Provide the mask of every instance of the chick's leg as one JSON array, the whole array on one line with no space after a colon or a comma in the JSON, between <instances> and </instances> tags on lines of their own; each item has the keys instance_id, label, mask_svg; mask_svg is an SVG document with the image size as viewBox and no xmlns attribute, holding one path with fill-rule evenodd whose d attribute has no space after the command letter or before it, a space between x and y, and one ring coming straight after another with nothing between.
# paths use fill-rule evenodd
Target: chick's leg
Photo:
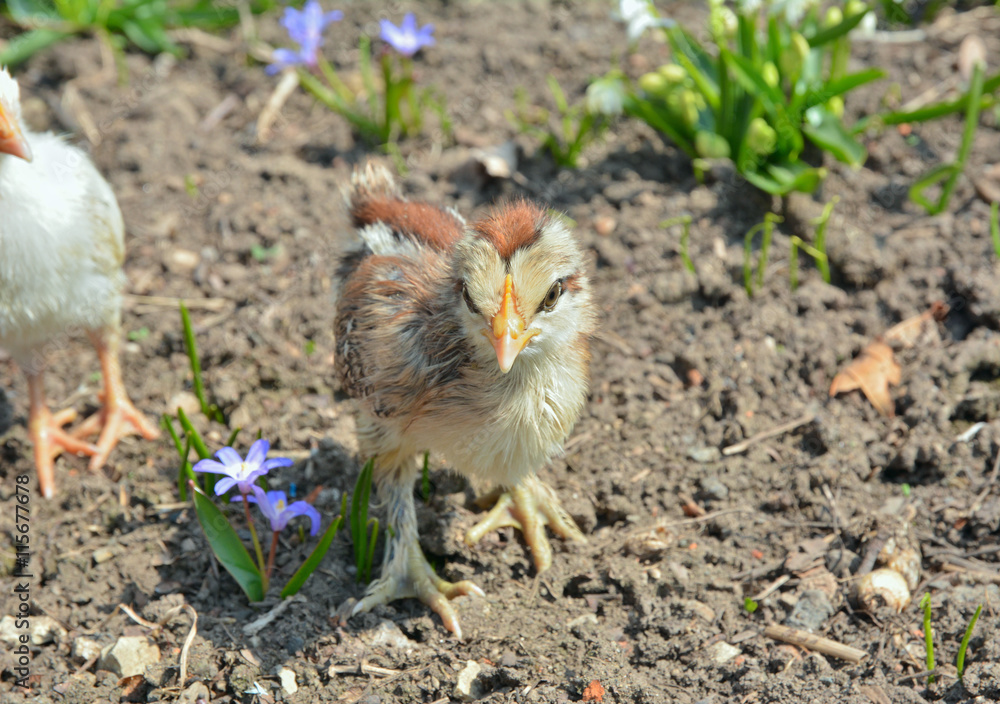
<instances>
[{"instance_id":1,"label":"chick's leg","mask_svg":"<svg viewBox=\"0 0 1000 704\"><path fill-rule=\"evenodd\" d=\"M64 450L75 454L92 455L97 453L97 447L70 435L62 427L76 419L76 410L68 409L53 414L48 407L44 394L42 372L27 374L30 404L29 415L29 435L33 443L36 468L41 494L46 498L51 498L55 493L54 458Z\"/></svg>"},{"instance_id":2,"label":"chick's leg","mask_svg":"<svg viewBox=\"0 0 1000 704\"><path fill-rule=\"evenodd\" d=\"M510 526L522 531L525 540L531 549L537 571L542 573L552 565L552 549L545 531L545 526L549 526L556 535L573 542L586 542L586 539L573 520L562 506L554 491L536 476L532 475L501 495L486 517L467 532L466 543L473 546L488 532L498 528Z\"/></svg>"},{"instance_id":3,"label":"chick's leg","mask_svg":"<svg viewBox=\"0 0 1000 704\"><path fill-rule=\"evenodd\" d=\"M418 598L440 616L446 628L461 639L462 631L457 614L449 600L457 596L473 594L484 596L482 590L472 582L467 580L451 583L437 576L423 554L419 544L412 480L393 475L380 481L379 490L387 506L387 527L391 527L392 532L386 531L386 546L380 578L370 585L364 597L356 604L351 612L352 616L393 600L412 597Z\"/></svg>"},{"instance_id":4,"label":"chick's leg","mask_svg":"<svg viewBox=\"0 0 1000 704\"><path fill-rule=\"evenodd\" d=\"M131 433L138 433L148 440L160 437L156 426L134 407L128 396L122 376L119 357L120 341L120 332L116 327L92 332L89 335L99 357L104 383L104 391L102 397L103 406L101 410L86 420L73 433L80 437L100 432L96 454L90 459L89 470L95 471L101 468L120 439Z\"/></svg>"}]
</instances>

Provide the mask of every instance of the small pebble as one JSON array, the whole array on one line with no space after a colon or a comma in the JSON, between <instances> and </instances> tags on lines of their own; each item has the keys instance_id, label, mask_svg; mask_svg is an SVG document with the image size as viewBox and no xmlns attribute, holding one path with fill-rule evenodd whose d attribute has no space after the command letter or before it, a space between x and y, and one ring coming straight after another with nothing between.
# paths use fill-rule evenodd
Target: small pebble
<instances>
[{"instance_id":1,"label":"small pebble","mask_svg":"<svg viewBox=\"0 0 1000 704\"><path fill-rule=\"evenodd\" d=\"M463 702L470 702L480 698L481 692L481 688L476 680L483 667L473 660L468 660L459 674L454 689L453 696Z\"/></svg>"},{"instance_id":2,"label":"small pebble","mask_svg":"<svg viewBox=\"0 0 1000 704\"><path fill-rule=\"evenodd\" d=\"M611 235L614 231L617 225L616 219L611 216L600 216L594 220L594 228L598 235L605 236L605 237Z\"/></svg>"}]
</instances>

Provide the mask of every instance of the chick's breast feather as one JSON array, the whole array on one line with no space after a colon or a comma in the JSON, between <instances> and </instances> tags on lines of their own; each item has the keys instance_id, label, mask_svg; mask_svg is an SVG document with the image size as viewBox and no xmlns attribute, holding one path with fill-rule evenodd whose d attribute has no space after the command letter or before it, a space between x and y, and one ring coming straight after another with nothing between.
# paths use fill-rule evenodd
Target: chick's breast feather
<instances>
[{"instance_id":1,"label":"chick's breast feather","mask_svg":"<svg viewBox=\"0 0 1000 704\"><path fill-rule=\"evenodd\" d=\"M0 347L6 348L23 366L31 363L31 355L62 334L78 334L118 322L125 278L122 268L124 257L124 224L117 202L107 182L101 176L85 153L54 134L27 134L33 157L31 162L6 156L0 164Z\"/></svg>"}]
</instances>

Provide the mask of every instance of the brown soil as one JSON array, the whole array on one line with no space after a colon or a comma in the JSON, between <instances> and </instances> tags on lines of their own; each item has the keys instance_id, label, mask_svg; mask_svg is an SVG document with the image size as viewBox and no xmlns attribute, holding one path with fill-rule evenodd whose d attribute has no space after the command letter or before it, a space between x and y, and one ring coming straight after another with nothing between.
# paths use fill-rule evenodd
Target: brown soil
<instances>
[{"instance_id":1,"label":"brown soil","mask_svg":"<svg viewBox=\"0 0 1000 704\"><path fill-rule=\"evenodd\" d=\"M250 604L210 554L191 507L177 502L175 452L168 442L122 441L104 475L89 475L81 458L58 460L59 497L31 500L31 615L56 619L66 632L31 650L31 689L15 687L11 647L0 656L2 702L117 702L127 691L117 678L70 652L79 635L108 645L124 634L150 633L114 608L122 602L154 622L182 602L199 614L186 683L176 681L189 616L176 616L151 637L163 653L129 701L173 700L180 685L203 680L215 701L447 702L467 661L480 663L479 696L486 702L579 702L594 679L605 688L604 702L828 702L995 701L1000 699L997 454L1000 450L1000 292L985 203L972 183L996 167L1000 138L995 113L984 114L969 167L944 215L929 218L905 198L910 182L957 149L962 118L870 135L868 166L855 172L833 163L821 195L789 199L761 288L751 300L742 286L742 235L772 207L781 207L720 169L699 185L682 155L643 125L618 123L575 170L559 170L503 118L520 85L538 105L550 100L542 77L554 74L574 99L623 52L626 37L603 4L524 3L421 5L421 19L437 24L438 45L418 60L422 79L440 86L455 117L456 141L428 137L402 143L406 192L474 215L499 196L524 193L567 213L590 252L602 324L593 344L592 396L563 456L542 471L590 538L585 546L557 547L553 569L537 577L519 535L507 528L470 550L460 538L481 513L471 488L437 461L431 502L420 507L424 547L446 579L475 578L487 597L456 600L467 638L457 643L423 604L404 600L341 624L331 616L342 601L360 595L349 539L342 533L299 597L257 636L242 627L279 603ZM197 42L179 63L129 53L127 85L108 80L96 40L69 41L35 58L19 73L29 119L36 128L73 131L90 121L100 138L92 154L116 191L129 228L126 377L134 401L152 415L168 411L192 389L174 298L189 298L208 386L245 445L258 431L299 462L270 483L305 494L322 485L315 504L329 521L359 472L351 406L332 376L335 252L349 240L339 190L354 164L370 156L341 120L298 93L288 102L270 142L255 144L254 122L277 81L242 55L236 35L230 53ZM1000 17L986 8L939 20L920 44L857 43L856 63L886 67L891 78L851 97L848 108L859 115L877 110L896 84L908 100L952 77L958 43L971 30L985 37L991 67L1000 65ZM893 389L896 417L882 418L858 391L828 399L830 381L871 339L940 300L951 312L913 347L898 352L903 384ZM14 477L34 473L26 431L26 384L12 362L0 363L0 463L5 586L13 569ZM897 536L921 549L919 586L904 612L862 611L852 597L856 576L878 537ZM55 351L47 381L54 407L96 408L96 356L82 341ZM789 236L812 237L808 221L833 194L840 197L828 234L834 282L828 286L803 256L798 290L788 286ZM480 184L452 175L474 148L512 138L526 149L517 180ZM762 634L770 622L804 628L867 653L859 665L780 643ZM351 5L345 21L328 32L328 54L340 66L355 67L357 29L373 31L381 10ZM912 676L925 669L920 595L931 594L939 677ZM692 215L691 253L698 273L683 269L677 231L658 224L679 213ZM959 642L977 604L985 604L960 683L953 668ZM663 61L665 48L647 37L627 68L636 74ZM721 449L808 414L814 419L728 456ZM277 570L288 576L309 548L290 536ZM298 693L283 693L275 671L283 665L296 673ZM227 429L198 419L212 446L222 445ZM265 39L281 39L275 15L259 22ZM203 120L226 100L236 106L212 127ZM680 19L699 24L702 10L677 3ZM4 587L0 616L16 612L16 595ZM986 424L970 441L956 438L980 420ZM752 614L743 603L771 586ZM268 695L247 694L256 681Z\"/></svg>"}]
</instances>

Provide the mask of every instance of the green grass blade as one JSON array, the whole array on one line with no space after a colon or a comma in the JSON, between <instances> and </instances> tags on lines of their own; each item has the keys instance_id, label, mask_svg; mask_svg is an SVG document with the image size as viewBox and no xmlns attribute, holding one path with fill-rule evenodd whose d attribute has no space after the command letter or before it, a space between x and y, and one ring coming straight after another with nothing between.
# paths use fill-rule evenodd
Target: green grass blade
<instances>
[{"instance_id":1,"label":"green grass blade","mask_svg":"<svg viewBox=\"0 0 1000 704\"><path fill-rule=\"evenodd\" d=\"M769 252L772 240L774 223L782 219L772 213L765 214L762 238L761 252L758 264L757 281L757 287L761 288L763 284L766 267L769 257Z\"/></svg>"},{"instance_id":2,"label":"green grass blade","mask_svg":"<svg viewBox=\"0 0 1000 704\"><path fill-rule=\"evenodd\" d=\"M369 105L369 113L371 121L377 128L379 136L387 129L387 125L379 125L377 118L379 114L378 93L376 89L373 71L371 63L371 39L363 34L359 39L359 68Z\"/></svg>"},{"instance_id":3,"label":"green grass blade","mask_svg":"<svg viewBox=\"0 0 1000 704\"><path fill-rule=\"evenodd\" d=\"M979 604L963 636L960 646L956 661L956 667L959 679L963 678L965 663L965 656L971 636L982 611L982 605Z\"/></svg>"},{"instance_id":4,"label":"green grass blade","mask_svg":"<svg viewBox=\"0 0 1000 704\"><path fill-rule=\"evenodd\" d=\"M192 448L194 448L200 459L209 459L212 455L198 432L193 426L182 408L178 407L177 411L180 424L186 435L191 441Z\"/></svg>"},{"instance_id":5,"label":"green grass blade","mask_svg":"<svg viewBox=\"0 0 1000 704\"><path fill-rule=\"evenodd\" d=\"M893 125L912 122L921 122L939 118L946 115L966 110L971 94L971 90L954 101L939 103L909 111L890 112L880 116L881 123L885 125ZM979 105L980 109L988 107L994 100L992 93L1000 87L1000 71L998 73L984 80Z\"/></svg>"},{"instance_id":6,"label":"green grass blade","mask_svg":"<svg viewBox=\"0 0 1000 704\"><path fill-rule=\"evenodd\" d=\"M182 300L179 305L182 323L185 348L189 359L193 377L193 384L194 392L200 404L202 412L207 418L221 422L220 414L218 408L208 403L205 392L202 376L202 371L197 349L195 337L188 310Z\"/></svg>"},{"instance_id":7,"label":"green grass blade","mask_svg":"<svg viewBox=\"0 0 1000 704\"><path fill-rule=\"evenodd\" d=\"M195 490L193 482L188 485L193 495L198 520L213 552L218 560L236 581L250 600L255 602L263 599L264 595L262 575L245 547L224 515L207 496Z\"/></svg>"},{"instance_id":8,"label":"green grass blade","mask_svg":"<svg viewBox=\"0 0 1000 704\"><path fill-rule=\"evenodd\" d=\"M351 499L350 524L352 540L355 554L355 564L358 570L357 576L359 581L363 579L366 556L369 499L375 458L373 457L366 462L358 478Z\"/></svg>"},{"instance_id":9,"label":"green grass blade","mask_svg":"<svg viewBox=\"0 0 1000 704\"><path fill-rule=\"evenodd\" d=\"M933 634L931 619L931 598L929 593L925 593L921 600L919 605L923 610L923 625L925 641L926 659L926 669L930 671L935 669ZM934 683L934 678L932 674L928 678L928 684Z\"/></svg>"},{"instance_id":10,"label":"green grass blade","mask_svg":"<svg viewBox=\"0 0 1000 704\"><path fill-rule=\"evenodd\" d=\"M831 283L831 276L828 257L826 251L826 229L834 207L839 201L839 196L834 196L824 207L824 209L820 216L813 221L813 225L817 227L814 241L816 249L821 256L814 257L823 279L826 284Z\"/></svg>"},{"instance_id":11,"label":"green grass blade","mask_svg":"<svg viewBox=\"0 0 1000 704\"><path fill-rule=\"evenodd\" d=\"M195 480L193 471L192 471L190 462L186 458L187 454L190 450L190 439L188 439L184 446L180 451L184 453L183 458L180 462L177 480L179 494L181 501L187 501L188 486L188 482Z\"/></svg>"},{"instance_id":12,"label":"green grass blade","mask_svg":"<svg viewBox=\"0 0 1000 704\"><path fill-rule=\"evenodd\" d=\"M186 455L182 454L183 443L173 426L172 419L170 416L165 413L161 417L161 426L168 432L181 459L186 459Z\"/></svg>"},{"instance_id":13,"label":"green grass blade","mask_svg":"<svg viewBox=\"0 0 1000 704\"><path fill-rule=\"evenodd\" d=\"M329 525L322 535L318 543L304 562L289 580L280 593L281 598L285 599L297 593L310 575L316 570L329 548L343 520L343 514L341 514Z\"/></svg>"},{"instance_id":14,"label":"green grass blade","mask_svg":"<svg viewBox=\"0 0 1000 704\"><path fill-rule=\"evenodd\" d=\"M680 242L680 254L684 267L693 274L697 272L689 254L689 243L690 227L692 223L692 216L688 215L683 215L664 220L660 223L660 227L665 229L677 224L682 224L682 232Z\"/></svg>"}]
</instances>

